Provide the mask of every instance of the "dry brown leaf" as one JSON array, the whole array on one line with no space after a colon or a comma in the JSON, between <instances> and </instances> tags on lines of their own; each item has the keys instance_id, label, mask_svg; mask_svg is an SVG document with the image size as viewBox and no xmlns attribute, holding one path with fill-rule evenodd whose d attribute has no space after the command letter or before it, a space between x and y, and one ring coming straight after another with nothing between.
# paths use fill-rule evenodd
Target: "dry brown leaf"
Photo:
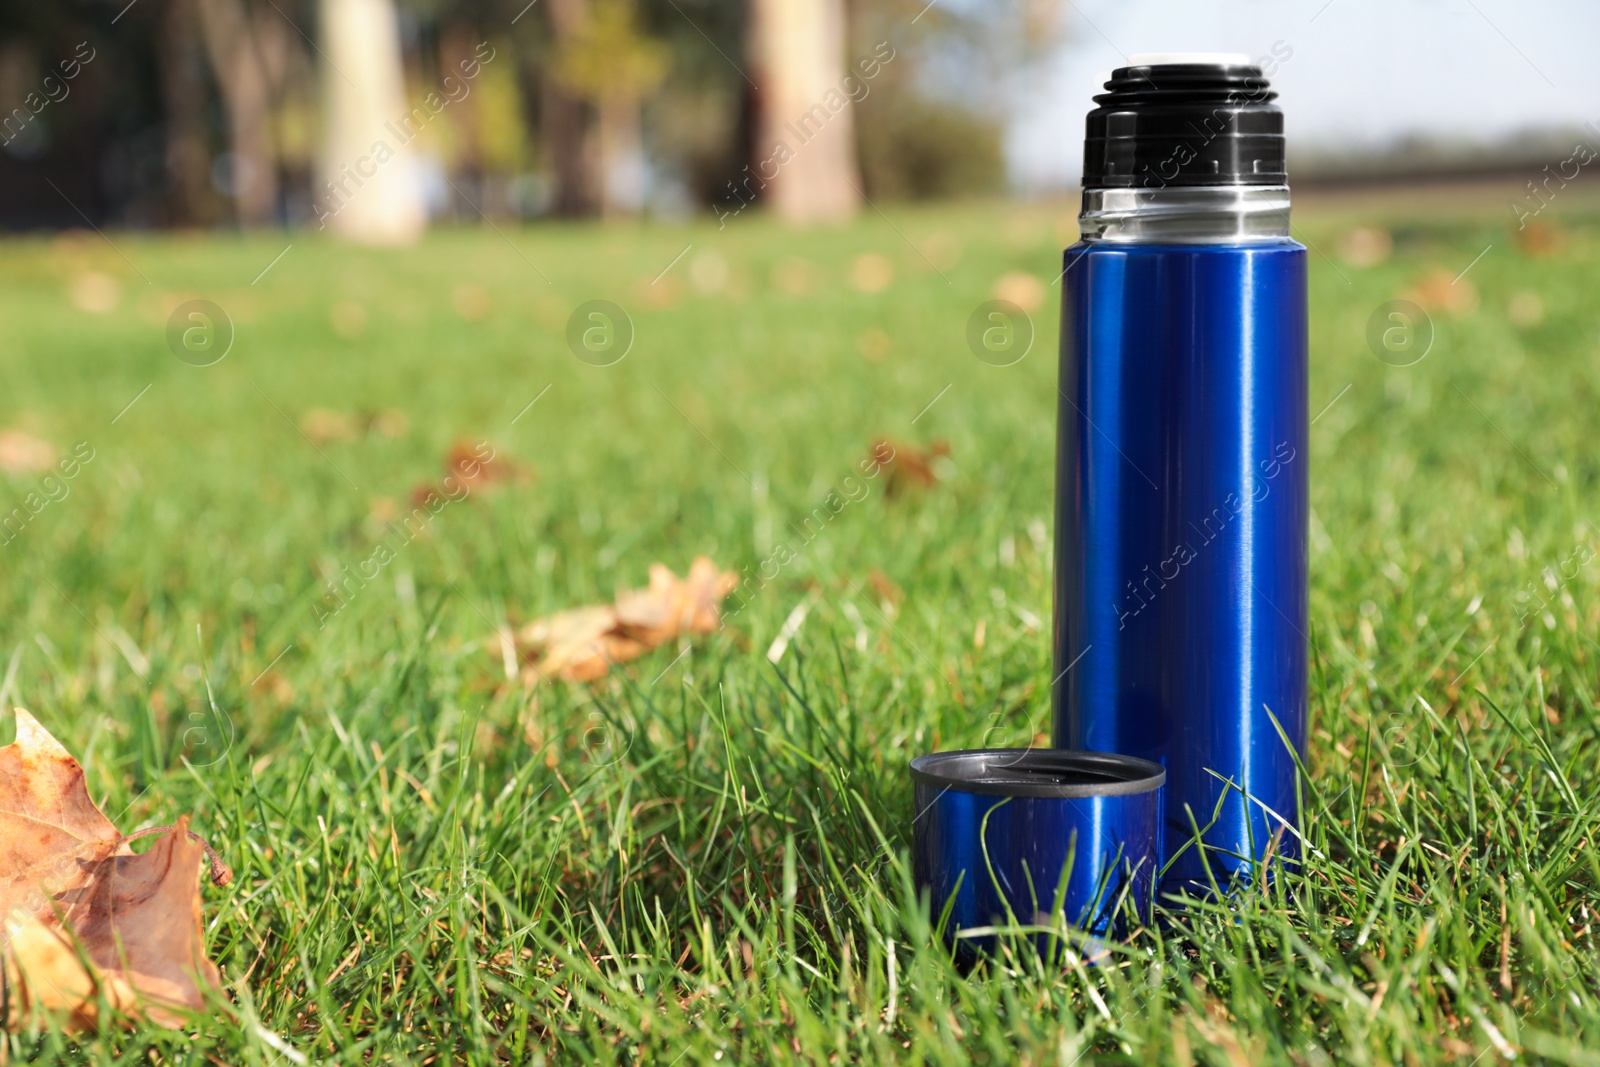
<instances>
[{"instance_id":1,"label":"dry brown leaf","mask_svg":"<svg viewBox=\"0 0 1600 1067\"><path fill-rule=\"evenodd\" d=\"M535 668L539 674L549 677L561 677L568 681L592 679L604 675L609 668L605 661L606 649L603 638L617 627L617 613L610 605L582 607L537 620L522 629L517 635L517 646L533 653L537 659Z\"/></svg>"},{"instance_id":2,"label":"dry brown leaf","mask_svg":"<svg viewBox=\"0 0 1600 1067\"><path fill-rule=\"evenodd\" d=\"M409 417L399 409L384 409L376 411L349 412L330 409L314 408L303 413L298 424L302 433L314 443L319 445L332 443L357 441L374 434L387 438L401 437L409 430Z\"/></svg>"},{"instance_id":3,"label":"dry brown leaf","mask_svg":"<svg viewBox=\"0 0 1600 1067\"><path fill-rule=\"evenodd\" d=\"M873 294L883 291L891 284L894 276L894 266L887 257L874 253L864 253L855 260L850 271L850 281L853 287L864 293Z\"/></svg>"},{"instance_id":4,"label":"dry brown leaf","mask_svg":"<svg viewBox=\"0 0 1600 1067\"><path fill-rule=\"evenodd\" d=\"M0 873L0 918L20 909L42 920L51 917L50 893L81 883L82 871L93 868L117 850L121 836L89 798L81 766L28 712L16 710L16 742L0 750Z\"/></svg>"},{"instance_id":5,"label":"dry brown leaf","mask_svg":"<svg viewBox=\"0 0 1600 1067\"><path fill-rule=\"evenodd\" d=\"M898 605L904 598L904 592L881 570L875 568L868 574L868 579L881 601L893 607Z\"/></svg>"},{"instance_id":6,"label":"dry brown leaf","mask_svg":"<svg viewBox=\"0 0 1600 1067\"><path fill-rule=\"evenodd\" d=\"M483 320L493 311L494 305L492 297L483 287L465 283L455 287L452 293L452 306L459 316L469 322L477 322Z\"/></svg>"},{"instance_id":7,"label":"dry brown leaf","mask_svg":"<svg viewBox=\"0 0 1600 1067\"><path fill-rule=\"evenodd\" d=\"M671 569L657 562L651 566L649 587L619 593L615 604L588 606L561 612L528 624L515 634L515 647L529 665L523 677L532 683L541 678L559 678L565 681L591 681L606 675L612 666L630 661L687 633L712 633L720 627L720 601L737 586L737 575L723 571L709 558L702 556L693 561L687 579L680 579Z\"/></svg>"},{"instance_id":8,"label":"dry brown leaf","mask_svg":"<svg viewBox=\"0 0 1600 1067\"><path fill-rule=\"evenodd\" d=\"M936 459L950 457L950 447L947 441L939 440L930 443L925 449L903 443L880 439L873 444L870 451L874 460L886 455L892 457L880 464L886 473L885 496L892 496L909 487L924 488L936 484L940 479L934 465Z\"/></svg>"},{"instance_id":9,"label":"dry brown leaf","mask_svg":"<svg viewBox=\"0 0 1600 1067\"><path fill-rule=\"evenodd\" d=\"M307 410L301 417L299 423L300 432L317 445L358 440L365 433L357 413L318 408Z\"/></svg>"},{"instance_id":10,"label":"dry brown leaf","mask_svg":"<svg viewBox=\"0 0 1600 1067\"><path fill-rule=\"evenodd\" d=\"M857 335L856 346L861 357L871 362L882 362L893 351L894 345L893 340L887 332L877 327L871 327Z\"/></svg>"},{"instance_id":11,"label":"dry brown leaf","mask_svg":"<svg viewBox=\"0 0 1600 1067\"><path fill-rule=\"evenodd\" d=\"M212 880L225 885L232 874L188 828L186 817L177 824L122 837L89 798L81 766L27 711L16 709L17 740L0 750L0 872L0 973L4 978L6 1029L20 1030L42 1012L70 1031L97 1027L101 995L120 1014L174 1027L206 1005L201 983L217 988L220 976L203 954L198 876L203 858L210 854ZM167 834L146 853L136 856L127 845L132 839L154 833Z\"/></svg>"},{"instance_id":12,"label":"dry brown leaf","mask_svg":"<svg viewBox=\"0 0 1600 1067\"><path fill-rule=\"evenodd\" d=\"M1047 294L1047 287L1037 276L1021 271L1012 271L1001 276L994 284L992 294L995 299L1012 303L1026 312L1032 312L1044 304Z\"/></svg>"},{"instance_id":13,"label":"dry brown leaf","mask_svg":"<svg viewBox=\"0 0 1600 1067\"><path fill-rule=\"evenodd\" d=\"M498 455L485 441L475 445L465 442L456 442L447 453L444 464L446 479L441 487L426 482L413 489L411 497L412 504L423 504L433 495L456 499L463 485L468 493L502 484L526 483L532 480L531 471L506 457Z\"/></svg>"},{"instance_id":14,"label":"dry brown leaf","mask_svg":"<svg viewBox=\"0 0 1600 1067\"><path fill-rule=\"evenodd\" d=\"M103 272L90 270L77 274L69 281L68 296L73 305L80 310L94 314L106 314L115 310L120 301L121 285L114 277Z\"/></svg>"},{"instance_id":15,"label":"dry brown leaf","mask_svg":"<svg viewBox=\"0 0 1600 1067\"><path fill-rule=\"evenodd\" d=\"M18 910L5 923L7 950L3 960L9 994L7 1022L18 1029L37 1013L53 1016L68 1030L97 1028L100 988L116 1013L176 1028L206 1005L200 981L215 989L221 984L216 967L203 955L198 877L206 850L189 836L186 817L144 855L116 855L100 863L79 889L57 896L61 921L42 921Z\"/></svg>"},{"instance_id":16,"label":"dry brown leaf","mask_svg":"<svg viewBox=\"0 0 1600 1067\"><path fill-rule=\"evenodd\" d=\"M681 580L668 568L658 562L650 567L650 587L619 594L617 601L618 620L624 631L653 647L669 642L683 632L712 633L720 626L719 602L737 586L737 575L720 570L709 558L702 556L693 561L687 580Z\"/></svg>"},{"instance_id":17,"label":"dry brown leaf","mask_svg":"<svg viewBox=\"0 0 1600 1067\"><path fill-rule=\"evenodd\" d=\"M1361 268L1376 266L1389 258L1393 250L1393 236L1386 228L1362 226L1353 229L1338 239L1337 246L1338 254L1349 264Z\"/></svg>"},{"instance_id":18,"label":"dry brown leaf","mask_svg":"<svg viewBox=\"0 0 1600 1067\"><path fill-rule=\"evenodd\" d=\"M450 450L445 465L447 474L453 475L469 485L475 490L482 487L502 483L527 482L531 474L524 468L504 456L483 460L478 448L466 442L457 442Z\"/></svg>"},{"instance_id":19,"label":"dry brown leaf","mask_svg":"<svg viewBox=\"0 0 1600 1067\"><path fill-rule=\"evenodd\" d=\"M1460 275L1453 275L1443 267L1435 267L1415 281L1413 285L1404 295L1431 313L1441 313L1452 316L1462 315L1472 310L1477 305L1477 292L1471 281Z\"/></svg>"},{"instance_id":20,"label":"dry brown leaf","mask_svg":"<svg viewBox=\"0 0 1600 1067\"><path fill-rule=\"evenodd\" d=\"M654 562L649 569L650 584L647 588L621 592L617 597L615 613L618 622L638 639L656 646L670 639L678 632L686 598L686 586L667 566Z\"/></svg>"},{"instance_id":21,"label":"dry brown leaf","mask_svg":"<svg viewBox=\"0 0 1600 1067\"><path fill-rule=\"evenodd\" d=\"M1517 246L1526 254L1538 257L1549 257L1557 255L1564 251L1568 242L1567 232L1559 224L1543 221L1533 221L1513 232Z\"/></svg>"},{"instance_id":22,"label":"dry brown leaf","mask_svg":"<svg viewBox=\"0 0 1600 1067\"><path fill-rule=\"evenodd\" d=\"M721 626L720 602L737 588L739 579L736 573L722 571L709 557L699 556L692 562L687 581L687 627L693 633L713 633Z\"/></svg>"},{"instance_id":23,"label":"dry brown leaf","mask_svg":"<svg viewBox=\"0 0 1600 1067\"><path fill-rule=\"evenodd\" d=\"M13 474L34 473L50 469L55 463L57 458L56 450L50 443L21 430L8 429L0 431L0 471Z\"/></svg>"}]
</instances>

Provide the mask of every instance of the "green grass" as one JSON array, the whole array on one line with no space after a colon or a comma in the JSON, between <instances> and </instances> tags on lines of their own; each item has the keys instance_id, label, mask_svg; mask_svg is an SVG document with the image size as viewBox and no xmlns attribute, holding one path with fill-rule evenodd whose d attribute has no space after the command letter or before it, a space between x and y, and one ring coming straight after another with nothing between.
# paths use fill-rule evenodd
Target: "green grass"
<instances>
[{"instance_id":1,"label":"green grass","mask_svg":"<svg viewBox=\"0 0 1600 1067\"><path fill-rule=\"evenodd\" d=\"M1474 220L1395 218L1394 258L1364 270L1335 257L1346 220L1305 220L1312 254L1312 413L1312 491L1313 682L1304 870L1136 935L1106 965L1047 968L1020 943L968 975L949 963L907 881L911 756L943 747L1024 743L1046 731L1056 288L1047 288L1032 354L1006 369L979 363L964 345L966 317L1010 270L1052 279L1072 207L986 205L890 211L846 229L793 234L757 217L686 228L582 227L436 233L403 254L343 249L304 236L254 285L288 239L80 237L0 244L0 422L95 456L0 554L2 699L31 708L84 762L93 794L126 832L188 813L238 872L228 889L205 888L207 938L233 1001L194 1034L11 1037L13 1055L78 1062L288 1064L279 1044L314 1062L396 1063L810 1061L1262 1063L1600 1062L1597 597L1595 413L1600 396L1600 214L1570 216L1567 244L1542 258L1520 250L1495 199ZM941 485L891 495L874 479L727 629L680 650L661 648L594 687L508 683L494 629L642 584L654 559L682 571L699 552L739 569L767 559L880 438L951 445ZM398 508L458 441L486 441L529 478L448 506L338 613L318 624L325 580L371 557ZM1493 241L1466 277L1477 306L1437 318L1432 353L1409 369L1385 367L1365 348L1366 317L1432 268L1452 277ZM215 367L187 367L164 344L166 308L189 296L215 300L238 324L234 349ZM594 297L628 307L638 338L615 367L581 364L565 347L567 314ZM311 445L293 425L313 409L406 413L406 433ZM121 301L104 315L75 310L68 289L86 269L116 277ZM888 257L894 281L876 296L850 286L851 265L865 252ZM808 292L778 289L773 268L791 256L811 263ZM764 654L791 611L812 609L776 668ZM334 331L335 306L366 309L359 336ZM20 500L40 476L10 475L3 492Z\"/></svg>"}]
</instances>

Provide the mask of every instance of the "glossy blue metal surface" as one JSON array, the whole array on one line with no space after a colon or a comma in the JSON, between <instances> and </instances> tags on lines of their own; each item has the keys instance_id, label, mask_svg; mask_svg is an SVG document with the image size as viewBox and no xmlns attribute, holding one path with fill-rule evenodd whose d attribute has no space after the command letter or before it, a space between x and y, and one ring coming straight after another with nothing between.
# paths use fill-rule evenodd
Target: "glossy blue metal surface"
<instances>
[{"instance_id":1,"label":"glossy blue metal surface","mask_svg":"<svg viewBox=\"0 0 1600 1067\"><path fill-rule=\"evenodd\" d=\"M1148 914L1160 859L1160 768L1142 761L1121 760L1147 778L1113 787L1136 791L1074 797L1005 795L1001 792L974 792L916 775L923 758L912 763L915 783L914 870L918 886L929 891L934 922L948 911L944 932L965 955L990 949L993 936L960 934L964 931L1017 924L1060 927L1058 916L1091 934L1111 931L1126 898L1140 915ZM1015 749L939 755L1013 757L1023 753L1072 757L1080 754ZM1042 947L1050 935L1037 935L1036 940Z\"/></svg>"},{"instance_id":2,"label":"glossy blue metal surface","mask_svg":"<svg viewBox=\"0 0 1600 1067\"><path fill-rule=\"evenodd\" d=\"M1307 351L1305 249L1287 239L1247 245L1078 244L1065 253L1058 441L1054 707L1056 745L1140 756L1166 766L1164 847L1168 858L1183 850L1161 884L1167 890L1208 881L1200 850L1191 845L1194 823L1201 827L1212 874L1222 883L1270 849L1293 858L1293 840L1281 827L1297 824L1294 760L1272 719L1303 752L1307 693Z\"/></svg>"}]
</instances>

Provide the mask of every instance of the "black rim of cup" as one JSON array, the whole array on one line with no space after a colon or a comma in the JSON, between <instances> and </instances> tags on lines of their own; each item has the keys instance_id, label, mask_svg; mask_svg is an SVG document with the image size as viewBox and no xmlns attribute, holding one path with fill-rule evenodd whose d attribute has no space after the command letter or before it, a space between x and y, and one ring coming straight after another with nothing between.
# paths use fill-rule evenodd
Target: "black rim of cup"
<instances>
[{"instance_id":1,"label":"black rim of cup","mask_svg":"<svg viewBox=\"0 0 1600 1067\"><path fill-rule=\"evenodd\" d=\"M1070 799L1139 794L1160 788L1166 780L1166 771L1155 762L1116 754L1056 749L1003 748L939 752L913 758L909 767L914 782L964 793L1013 797Z\"/></svg>"}]
</instances>

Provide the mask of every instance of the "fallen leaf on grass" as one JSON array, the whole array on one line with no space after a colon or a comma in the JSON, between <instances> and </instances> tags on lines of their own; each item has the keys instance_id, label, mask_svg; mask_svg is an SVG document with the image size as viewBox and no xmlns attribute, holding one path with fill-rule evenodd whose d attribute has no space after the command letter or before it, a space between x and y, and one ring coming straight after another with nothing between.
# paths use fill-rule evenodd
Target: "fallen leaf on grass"
<instances>
[{"instance_id":1,"label":"fallen leaf on grass","mask_svg":"<svg viewBox=\"0 0 1600 1067\"><path fill-rule=\"evenodd\" d=\"M774 265L771 275L772 286L779 291L791 295L804 295L812 289L816 282L817 271L814 264L804 259L791 256L780 260Z\"/></svg>"},{"instance_id":2,"label":"fallen leaf on grass","mask_svg":"<svg viewBox=\"0 0 1600 1067\"><path fill-rule=\"evenodd\" d=\"M105 314L115 310L120 300L121 286L115 278L108 274L91 270L75 275L69 284L68 292L71 303L80 310L94 314Z\"/></svg>"},{"instance_id":3,"label":"fallen leaf on grass","mask_svg":"<svg viewBox=\"0 0 1600 1067\"><path fill-rule=\"evenodd\" d=\"M469 284L457 285L452 294L452 305L457 314L463 319L469 322L477 322L486 318L492 311L494 306L492 298L486 290L480 286Z\"/></svg>"},{"instance_id":4,"label":"fallen leaf on grass","mask_svg":"<svg viewBox=\"0 0 1600 1067\"><path fill-rule=\"evenodd\" d=\"M503 484L524 483L533 480L530 471L506 458L498 458L493 448L485 441L475 446L465 442L456 442L447 453L444 465L446 473L444 484L437 486L424 482L413 489L411 497L412 504L424 504L432 494L459 500L463 486L466 493Z\"/></svg>"},{"instance_id":5,"label":"fallen leaf on grass","mask_svg":"<svg viewBox=\"0 0 1600 1067\"><path fill-rule=\"evenodd\" d=\"M1393 238L1391 233L1383 228L1363 226L1352 229L1339 239L1336 246L1340 257L1352 266L1366 268L1380 264L1389 258L1393 250Z\"/></svg>"},{"instance_id":6,"label":"fallen leaf on grass","mask_svg":"<svg viewBox=\"0 0 1600 1067\"><path fill-rule=\"evenodd\" d=\"M874 327L864 331L857 336L856 343L859 354L865 359L872 362L881 362L893 351L893 341L889 334L881 329Z\"/></svg>"},{"instance_id":7,"label":"fallen leaf on grass","mask_svg":"<svg viewBox=\"0 0 1600 1067\"><path fill-rule=\"evenodd\" d=\"M21 430L8 429L0 431L0 471L13 474L22 473L35 473L49 469L57 460L56 450L50 443Z\"/></svg>"},{"instance_id":8,"label":"fallen leaf on grass","mask_svg":"<svg viewBox=\"0 0 1600 1067\"><path fill-rule=\"evenodd\" d=\"M881 439L871 447L872 457L881 463L881 469L886 472L885 495L892 496L909 487L924 488L934 485L941 480L936 464L937 459L950 457L950 447L947 441L936 440L923 449L912 445ZM890 458L882 459L886 455Z\"/></svg>"},{"instance_id":9,"label":"fallen leaf on grass","mask_svg":"<svg viewBox=\"0 0 1600 1067\"><path fill-rule=\"evenodd\" d=\"M219 987L219 972L203 953L198 877L203 859L210 857L212 881L224 886L232 873L188 827L187 816L176 825L122 836L89 798L81 766L27 711L16 709L17 740L0 751L0 971L4 1028L16 1033L43 1014L67 1030L96 1029L103 1001L121 1016L176 1027L205 1006L204 986ZM136 837L165 834L148 852L136 856L127 845Z\"/></svg>"},{"instance_id":10,"label":"fallen leaf on grass","mask_svg":"<svg viewBox=\"0 0 1600 1067\"><path fill-rule=\"evenodd\" d=\"M891 284L894 276L893 264L887 257L874 253L864 253L855 260L850 271L850 281L853 287L862 293L873 294L881 292Z\"/></svg>"},{"instance_id":11,"label":"fallen leaf on grass","mask_svg":"<svg viewBox=\"0 0 1600 1067\"><path fill-rule=\"evenodd\" d=\"M316 444L355 441L373 434L388 438L403 436L409 428L409 420L405 413L396 409L386 409L375 412L347 412L330 409L317 408L308 410L300 417L299 430Z\"/></svg>"},{"instance_id":12,"label":"fallen leaf on grass","mask_svg":"<svg viewBox=\"0 0 1600 1067\"><path fill-rule=\"evenodd\" d=\"M1514 239L1519 249L1528 255L1538 257L1549 257L1557 255L1564 251L1568 242L1567 233L1562 227L1555 223L1540 221L1534 221L1514 232Z\"/></svg>"},{"instance_id":13,"label":"fallen leaf on grass","mask_svg":"<svg viewBox=\"0 0 1600 1067\"><path fill-rule=\"evenodd\" d=\"M536 669L540 675L571 681L588 681L604 676L611 664L636 657L642 650L629 654L634 644L617 632L619 624L616 609L608 604L576 608L534 621L517 633L515 641L518 648L531 651L536 659Z\"/></svg>"},{"instance_id":14,"label":"fallen leaf on grass","mask_svg":"<svg viewBox=\"0 0 1600 1067\"><path fill-rule=\"evenodd\" d=\"M632 298L638 305L650 310L663 310L672 308L679 302L683 287L675 276L668 275L652 285L648 279L642 279L634 285L631 291Z\"/></svg>"},{"instance_id":15,"label":"fallen leaf on grass","mask_svg":"<svg viewBox=\"0 0 1600 1067\"><path fill-rule=\"evenodd\" d=\"M1462 315L1472 310L1477 305L1477 292L1471 281L1460 275L1453 275L1444 268L1436 267L1418 279L1404 295L1431 313L1442 313L1452 316Z\"/></svg>"},{"instance_id":16,"label":"fallen leaf on grass","mask_svg":"<svg viewBox=\"0 0 1600 1067\"><path fill-rule=\"evenodd\" d=\"M720 627L720 601L737 586L737 574L722 571L709 557L695 558L686 579L680 579L671 569L657 562L651 566L649 587L619 593L614 604L586 606L538 619L519 630L513 639L517 652L528 665L523 677L532 683L544 678L559 678L565 681L593 681L607 674L611 667L637 658L688 633L712 633Z\"/></svg>"},{"instance_id":17,"label":"fallen leaf on grass","mask_svg":"<svg viewBox=\"0 0 1600 1067\"><path fill-rule=\"evenodd\" d=\"M904 598L904 592L881 570L875 568L868 574L868 579L874 590L878 595L886 613L892 615L897 614L897 607Z\"/></svg>"},{"instance_id":18,"label":"fallen leaf on grass","mask_svg":"<svg viewBox=\"0 0 1600 1067\"><path fill-rule=\"evenodd\" d=\"M446 470L474 488L492 484L528 481L529 475L524 468L503 458L496 462L492 450L486 459L481 452L465 442L458 442L451 448L446 461Z\"/></svg>"},{"instance_id":19,"label":"fallen leaf on grass","mask_svg":"<svg viewBox=\"0 0 1600 1067\"><path fill-rule=\"evenodd\" d=\"M1519 290L1511 295L1507 305L1507 317L1517 328L1530 329L1539 325L1545 317L1545 308L1542 300L1537 292L1530 290Z\"/></svg>"},{"instance_id":20,"label":"fallen leaf on grass","mask_svg":"<svg viewBox=\"0 0 1600 1067\"><path fill-rule=\"evenodd\" d=\"M681 580L666 566L655 562L650 569L650 584L647 588L623 593L617 599L618 622L626 633L654 647L674 639L680 632L707 633L716 631L720 621L719 602L737 585L737 576L720 570L709 558L702 556L693 562L686 580Z\"/></svg>"},{"instance_id":21,"label":"fallen leaf on grass","mask_svg":"<svg viewBox=\"0 0 1600 1067\"><path fill-rule=\"evenodd\" d=\"M335 333L343 339L352 340L360 336L365 330L368 319L367 309L359 302L345 300L334 304L330 310L330 323Z\"/></svg>"},{"instance_id":22,"label":"fallen leaf on grass","mask_svg":"<svg viewBox=\"0 0 1600 1067\"><path fill-rule=\"evenodd\" d=\"M1047 294L1046 287L1036 276L1022 271L1013 271L1002 275L995 283L991 294L995 299L1012 303L1026 312L1037 310L1044 303Z\"/></svg>"}]
</instances>

